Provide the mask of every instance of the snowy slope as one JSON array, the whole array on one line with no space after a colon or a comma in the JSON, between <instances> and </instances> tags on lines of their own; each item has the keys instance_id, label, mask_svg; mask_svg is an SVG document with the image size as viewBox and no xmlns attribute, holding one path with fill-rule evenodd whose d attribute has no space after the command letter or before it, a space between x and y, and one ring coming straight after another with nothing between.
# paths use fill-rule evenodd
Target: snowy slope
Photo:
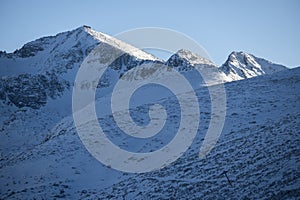
<instances>
[{"instance_id":1,"label":"snowy slope","mask_svg":"<svg viewBox=\"0 0 300 200\"><path fill-rule=\"evenodd\" d=\"M300 68L296 68L271 75L226 84L228 106L225 126L220 139L213 151L204 159L198 158L198 153L209 119L209 104L203 104L201 117L202 123L197 137L189 150L176 162L161 170L139 175L118 172L103 165L97 161L86 151L78 137L71 118L66 118L52 130L45 140L33 148L18 154L13 154L8 157L2 157L0 168L1 168L1 198L57 198L61 197L74 198L112 198L141 199L146 198L157 199L161 198L218 199L228 198L235 199L296 199L299 195L299 168L300 158L298 153L300 149L299 130L299 106ZM136 146L138 151L154 149L165 143L164 138L154 140L148 143L135 144L136 142L120 135L111 124L111 115L103 119L107 130L112 137L122 141L123 147ZM14 121L11 125L23 123L22 118ZM205 91L199 89L199 93L205 95ZM176 120L176 109L172 111ZM172 101L167 104L172 107Z\"/></svg>"}]
</instances>

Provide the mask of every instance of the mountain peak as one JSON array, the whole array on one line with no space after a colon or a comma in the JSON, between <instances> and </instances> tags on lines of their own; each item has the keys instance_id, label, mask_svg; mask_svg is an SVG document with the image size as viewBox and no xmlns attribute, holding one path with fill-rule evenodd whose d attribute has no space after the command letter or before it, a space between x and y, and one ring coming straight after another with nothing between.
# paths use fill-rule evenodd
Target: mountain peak
<instances>
[{"instance_id":1,"label":"mountain peak","mask_svg":"<svg viewBox=\"0 0 300 200\"><path fill-rule=\"evenodd\" d=\"M103 44L103 48L112 48L124 52L124 59L134 60L159 61L159 59L150 54L143 51L133 46L108 35L94 30L90 26L84 25L72 30L59 33L53 36L46 36L24 44L21 48L16 50L12 53L1 52L0 57L8 60L16 59L19 64L5 64L5 70L1 70L0 75L3 76L15 74L52 71L63 73L67 72L67 70L79 67L86 56L98 45ZM19 67L19 65L24 65L24 59L28 60L27 61L26 67ZM103 49L103 53L108 50ZM130 56L133 59L129 59Z\"/></svg>"},{"instance_id":2,"label":"mountain peak","mask_svg":"<svg viewBox=\"0 0 300 200\"><path fill-rule=\"evenodd\" d=\"M82 30L85 31L93 28L90 27L92 26L85 25L83 25L73 30L74 31Z\"/></svg>"},{"instance_id":3,"label":"mountain peak","mask_svg":"<svg viewBox=\"0 0 300 200\"><path fill-rule=\"evenodd\" d=\"M151 54L145 52L129 44L122 41L107 34L97 31L93 29L90 26L84 25L80 27L74 30L75 31L79 31L83 32L83 31L88 35L92 37L94 41L95 41L98 43L104 43L109 44L109 45L122 50L126 53L126 52L130 52L131 55L134 56L139 59L152 60L160 60Z\"/></svg>"},{"instance_id":4,"label":"mountain peak","mask_svg":"<svg viewBox=\"0 0 300 200\"><path fill-rule=\"evenodd\" d=\"M81 26L88 29L91 29L91 26L85 25Z\"/></svg>"},{"instance_id":5,"label":"mountain peak","mask_svg":"<svg viewBox=\"0 0 300 200\"><path fill-rule=\"evenodd\" d=\"M179 67L183 68L183 70L186 70L192 66L199 65L214 65L214 63L207 59L201 56L186 49L180 49L168 59L166 63L168 66Z\"/></svg>"},{"instance_id":6,"label":"mountain peak","mask_svg":"<svg viewBox=\"0 0 300 200\"><path fill-rule=\"evenodd\" d=\"M177 51L175 55L176 55L181 58L186 60L187 61L192 65L199 64L214 64L211 61L206 58L205 58L202 56L192 52L189 50L185 49L181 49Z\"/></svg>"},{"instance_id":7,"label":"mountain peak","mask_svg":"<svg viewBox=\"0 0 300 200\"><path fill-rule=\"evenodd\" d=\"M84 32L89 33L90 30L93 30L91 26L86 25L82 25L82 26L76 28L70 31L66 31L69 32L73 32L71 33L78 32ZM62 33L64 33L63 31ZM61 34L60 32L59 34Z\"/></svg>"},{"instance_id":8,"label":"mountain peak","mask_svg":"<svg viewBox=\"0 0 300 200\"><path fill-rule=\"evenodd\" d=\"M226 61L221 67L225 74L235 79L239 79L250 78L259 75L268 74L287 69L285 66L273 63L264 59L256 57L248 53L242 51L236 52L238 51L233 51L228 57Z\"/></svg>"},{"instance_id":9,"label":"mountain peak","mask_svg":"<svg viewBox=\"0 0 300 200\"><path fill-rule=\"evenodd\" d=\"M253 63L254 61L254 56L248 53L241 51L233 51L233 53L232 51L228 57L228 60L226 61L235 61L235 60L247 62Z\"/></svg>"}]
</instances>

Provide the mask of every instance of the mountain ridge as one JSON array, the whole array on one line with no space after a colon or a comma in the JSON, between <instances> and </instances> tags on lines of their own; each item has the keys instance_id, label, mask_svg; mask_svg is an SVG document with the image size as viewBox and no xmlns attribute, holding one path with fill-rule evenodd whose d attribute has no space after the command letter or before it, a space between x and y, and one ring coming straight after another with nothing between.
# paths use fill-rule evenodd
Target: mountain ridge
<instances>
[{"instance_id":1,"label":"mountain ridge","mask_svg":"<svg viewBox=\"0 0 300 200\"><path fill-rule=\"evenodd\" d=\"M97 88L101 88L104 95L111 91L114 83L128 71L133 68L146 63L155 63L164 64L175 69L189 77L193 76L193 69L196 68L201 71L202 75L208 77L206 81L208 85L216 84L239 80L282 70L286 68L243 52L234 52L230 54L226 62L220 67L216 66L213 62L190 51L182 49L173 54L167 61L163 61L150 54L106 34L94 30L90 27L85 25L73 30L59 33L54 36L46 36L27 43L12 53L6 53L2 52L0 55L0 69L1 80L0 89L2 100L6 101L8 96L9 101L18 106L23 106L34 105L35 108L39 108L39 103L30 102L30 99L34 100L38 99L37 94L41 94L42 91L37 92L35 97L33 94L25 93L31 96L22 97L18 94L14 94L7 92L8 90L19 91L21 87L20 82L18 77L27 74L41 75L47 77L48 81L59 87L59 91L64 91L69 90L69 86L74 84L76 72L87 55L99 44L105 44L109 47L121 50L124 54L108 66L108 71L99 82ZM35 86L28 81L27 86L34 91ZM205 85L205 83L199 83L195 80L193 85ZM17 102L20 98L28 103ZM18 88L13 89L8 85L13 85ZM52 74L51 79L48 74ZM106 45L102 45L104 49ZM55 84L52 80L56 80ZM38 84L43 85L43 83Z\"/></svg>"}]
</instances>

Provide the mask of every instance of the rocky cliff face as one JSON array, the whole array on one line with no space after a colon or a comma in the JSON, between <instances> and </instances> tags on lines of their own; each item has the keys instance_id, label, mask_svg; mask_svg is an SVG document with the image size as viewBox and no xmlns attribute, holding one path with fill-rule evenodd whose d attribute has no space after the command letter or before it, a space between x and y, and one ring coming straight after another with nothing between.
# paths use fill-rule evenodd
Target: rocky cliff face
<instances>
[{"instance_id":1,"label":"rocky cliff face","mask_svg":"<svg viewBox=\"0 0 300 200\"><path fill-rule=\"evenodd\" d=\"M69 82L59 78L53 73L51 74L47 72L45 75L39 74L21 74L17 76L13 76L5 78L0 79L0 96L1 100L8 103L8 104L12 104L20 108L23 107L29 107L37 109L43 106L47 103L47 98L55 99L63 95L64 91L70 87Z\"/></svg>"}]
</instances>

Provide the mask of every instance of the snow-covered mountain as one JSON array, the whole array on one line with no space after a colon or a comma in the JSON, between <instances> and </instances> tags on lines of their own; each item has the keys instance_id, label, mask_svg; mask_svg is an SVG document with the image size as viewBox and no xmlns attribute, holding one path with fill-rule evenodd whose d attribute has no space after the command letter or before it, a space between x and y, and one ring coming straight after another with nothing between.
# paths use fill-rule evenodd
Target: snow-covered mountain
<instances>
[{"instance_id":1,"label":"snow-covered mountain","mask_svg":"<svg viewBox=\"0 0 300 200\"><path fill-rule=\"evenodd\" d=\"M258 58L250 54L243 52L232 52L229 56L226 62L221 66L221 70L229 77L235 80L237 80L254 77L259 75L268 74L276 72L287 69L284 65L275 64L271 62L261 58Z\"/></svg>"},{"instance_id":2,"label":"snow-covered mountain","mask_svg":"<svg viewBox=\"0 0 300 200\"><path fill-rule=\"evenodd\" d=\"M42 142L53 127L64 118L72 114L72 90L76 74L85 57L98 45L103 43L102 47L119 49L121 51L125 53L119 57L109 66L108 73L99 81L98 86L105 95L106 90L110 91L111 83L115 81L126 71L142 63L149 62L160 62L157 58L117 39L102 33L93 30L87 26L83 26L74 30L60 33L55 36L44 37L28 43L18 50L12 53L1 52L0 57L0 102L1 106L0 127L1 131L5 133L1 139L2 157L10 156L12 152L21 152ZM23 123L13 126L11 125L14 121L22 118Z\"/></svg>"},{"instance_id":3,"label":"snow-covered mountain","mask_svg":"<svg viewBox=\"0 0 300 200\"><path fill-rule=\"evenodd\" d=\"M126 71L143 63L156 61L159 62L157 58L132 46L105 34L93 30L87 26L83 26L71 31L65 32L55 35L57 36L44 37L28 43L21 48L12 53L6 53L2 52L0 55L1 76L0 85L0 96L2 100L10 102L19 107L27 106L37 108L46 103L47 99L56 97L57 95L47 93L45 87L51 88L52 93L59 94L65 89L69 89L74 83L76 73L80 65L84 59L91 51L94 48L101 43L106 44L110 47L122 50L124 54L115 60L110 67L110 73L99 82L99 87L108 87L110 81L117 79ZM28 81L28 79L33 79L33 81ZM37 86L41 90L36 90Z\"/></svg>"},{"instance_id":4,"label":"snow-covered mountain","mask_svg":"<svg viewBox=\"0 0 300 200\"><path fill-rule=\"evenodd\" d=\"M196 67L201 70L201 72L208 76L211 83L209 85L220 83L229 82L253 77L266 74L270 74L276 72L287 69L285 66L273 63L264 59L256 57L250 54L243 52L232 52L226 61L221 67L217 67L213 62L202 57L188 50L181 49L167 60L166 65L173 67L180 71L188 71L193 68Z\"/></svg>"},{"instance_id":5,"label":"snow-covered mountain","mask_svg":"<svg viewBox=\"0 0 300 200\"><path fill-rule=\"evenodd\" d=\"M211 61L196 54L190 51L185 49L181 49L169 58L166 63L169 66L176 67L180 67L182 71L183 70L188 70L189 66L202 65L215 66L215 64Z\"/></svg>"},{"instance_id":6,"label":"snow-covered mountain","mask_svg":"<svg viewBox=\"0 0 300 200\"><path fill-rule=\"evenodd\" d=\"M165 62L141 50L105 34L93 30L86 25L71 31L60 33L55 36L44 37L28 43L13 53L0 52L0 157L0 199L34 198L41 199L57 198L108 199L140 199L144 198L159 199L207 199L218 198L290 199L299 197L299 138L298 134L299 124L299 108L300 68L290 70L284 67L243 52L233 52L222 66L218 67L212 62L188 50L179 50ZM108 109L110 104L107 100L114 85L125 72L129 72L129 77L133 78L166 79L172 82L172 76L161 71L160 65L164 64L178 71L188 79L195 90L201 103L201 123L197 136L190 149L179 159L164 169L144 174L130 174L117 171L103 165L88 153L78 137L73 121L71 95L76 73L86 56L99 44L103 44L100 52L105 53L114 48L124 53L109 66L97 85L99 92L96 104ZM116 127L111 113L104 109L99 115L99 122L112 140L123 148L138 152L147 152L161 147L169 142L181 116L175 99L168 93L148 93L140 99L153 100L153 96L158 96L155 100L166 107L172 117L170 122L166 124L167 134L144 142L125 136ZM205 85L212 86L220 83L225 83L227 98L227 110L225 126L220 139L216 146L206 159L199 159L198 153L210 119L210 104ZM147 120L147 105L141 105L133 108L134 117L140 124ZM158 65L155 71L146 74L143 68L138 67L142 65ZM195 69L205 76L206 83L196 75ZM139 69L132 72L132 68Z\"/></svg>"}]
</instances>

